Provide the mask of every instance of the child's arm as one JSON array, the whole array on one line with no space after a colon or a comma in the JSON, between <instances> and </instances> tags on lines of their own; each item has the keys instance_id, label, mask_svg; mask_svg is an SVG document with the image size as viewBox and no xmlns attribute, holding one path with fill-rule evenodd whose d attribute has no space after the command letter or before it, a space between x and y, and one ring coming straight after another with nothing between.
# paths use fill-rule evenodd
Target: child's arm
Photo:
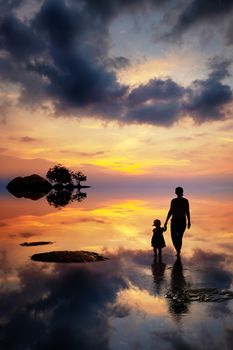
<instances>
[{"instance_id":1,"label":"child's arm","mask_svg":"<svg viewBox=\"0 0 233 350\"><path fill-rule=\"evenodd\" d=\"M163 232L167 231L167 227L165 225L163 228Z\"/></svg>"},{"instance_id":2,"label":"child's arm","mask_svg":"<svg viewBox=\"0 0 233 350\"><path fill-rule=\"evenodd\" d=\"M155 231L155 229L153 229L153 231L151 239L151 246L153 246L153 242Z\"/></svg>"}]
</instances>

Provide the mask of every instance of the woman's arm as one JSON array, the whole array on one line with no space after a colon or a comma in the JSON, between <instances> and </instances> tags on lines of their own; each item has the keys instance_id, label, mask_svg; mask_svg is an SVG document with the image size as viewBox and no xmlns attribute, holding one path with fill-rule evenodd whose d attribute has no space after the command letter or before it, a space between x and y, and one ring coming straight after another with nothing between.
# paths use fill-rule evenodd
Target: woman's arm
<instances>
[{"instance_id":1,"label":"woman's arm","mask_svg":"<svg viewBox=\"0 0 233 350\"><path fill-rule=\"evenodd\" d=\"M169 209L166 220L164 224L164 227L168 226L167 225L168 220L169 220L173 213L173 201L171 201L170 209Z\"/></svg>"},{"instance_id":2,"label":"woman's arm","mask_svg":"<svg viewBox=\"0 0 233 350\"><path fill-rule=\"evenodd\" d=\"M187 201L186 216L187 216L188 224L188 230L191 226L191 221L190 216L189 203L187 199Z\"/></svg>"}]
</instances>

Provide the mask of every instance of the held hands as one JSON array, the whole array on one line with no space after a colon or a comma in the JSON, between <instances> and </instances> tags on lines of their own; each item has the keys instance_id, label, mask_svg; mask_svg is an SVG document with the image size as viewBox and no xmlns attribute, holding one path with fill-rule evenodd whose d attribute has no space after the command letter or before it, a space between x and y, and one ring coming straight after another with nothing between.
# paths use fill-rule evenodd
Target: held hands
<instances>
[{"instance_id":1,"label":"held hands","mask_svg":"<svg viewBox=\"0 0 233 350\"><path fill-rule=\"evenodd\" d=\"M167 222L165 222L164 225L164 229L167 230ZM191 222L190 223L189 221L187 226L189 230L191 226Z\"/></svg>"}]
</instances>

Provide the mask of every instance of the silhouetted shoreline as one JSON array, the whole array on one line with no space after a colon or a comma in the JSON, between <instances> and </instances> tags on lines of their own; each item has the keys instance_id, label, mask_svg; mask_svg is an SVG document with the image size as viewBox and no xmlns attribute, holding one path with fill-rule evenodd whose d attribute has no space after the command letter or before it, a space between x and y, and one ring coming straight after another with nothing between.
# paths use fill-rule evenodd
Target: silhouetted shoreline
<instances>
[{"instance_id":1,"label":"silhouetted shoreline","mask_svg":"<svg viewBox=\"0 0 233 350\"><path fill-rule=\"evenodd\" d=\"M9 192L14 196L18 198L25 198L30 199L35 201L40 199L46 196L48 203L56 208L64 207L72 202L76 201L80 202L88 196L85 192L81 192L82 189L91 188L91 186L71 183L58 183L52 184L48 181L42 177L36 174L31 175L23 177L17 177L10 181L6 187Z\"/></svg>"}]
</instances>

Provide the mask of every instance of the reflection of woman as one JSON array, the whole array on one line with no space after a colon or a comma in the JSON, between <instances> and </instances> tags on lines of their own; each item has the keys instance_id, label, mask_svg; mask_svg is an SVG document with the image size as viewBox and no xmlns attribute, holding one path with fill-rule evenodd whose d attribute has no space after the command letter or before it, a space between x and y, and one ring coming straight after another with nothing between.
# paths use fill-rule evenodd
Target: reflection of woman
<instances>
[{"instance_id":1,"label":"reflection of woman","mask_svg":"<svg viewBox=\"0 0 233 350\"><path fill-rule=\"evenodd\" d=\"M172 315L176 315L177 316L181 315L185 313L188 313L189 309L188 307L190 302L187 297L185 292L186 290L186 283L185 278L183 274L183 268L181 260L180 256L179 258L178 256L172 268L171 274L171 278L170 291L167 293L170 295L168 299L169 305L169 310Z\"/></svg>"},{"instance_id":2,"label":"reflection of woman","mask_svg":"<svg viewBox=\"0 0 233 350\"><path fill-rule=\"evenodd\" d=\"M172 268L171 275L171 288L174 290L184 290L186 286L186 283L185 278L183 274L183 269L182 262L180 257L177 257L177 258Z\"/></svg>"},{"instance_id":3,"label":"reflection of woman","mask_svg":"<svg viewBox=\"0 0 233 350\"><path fill-rule=\"evenodd\" d=\"M171 222L171 236L173 244L177 252L177 256L180 255L182 244L182 240L186 227L186 217L188 222L188 230L191 226L189 206L189 203L187 199L183 197L183 188L181 187L177 187L175 191L177 198L172 199L170 209L168 212L166 220L164 226L165 228L167 225L167 223L170 217L172 217Z\"/></svg>"}]
</instances>

